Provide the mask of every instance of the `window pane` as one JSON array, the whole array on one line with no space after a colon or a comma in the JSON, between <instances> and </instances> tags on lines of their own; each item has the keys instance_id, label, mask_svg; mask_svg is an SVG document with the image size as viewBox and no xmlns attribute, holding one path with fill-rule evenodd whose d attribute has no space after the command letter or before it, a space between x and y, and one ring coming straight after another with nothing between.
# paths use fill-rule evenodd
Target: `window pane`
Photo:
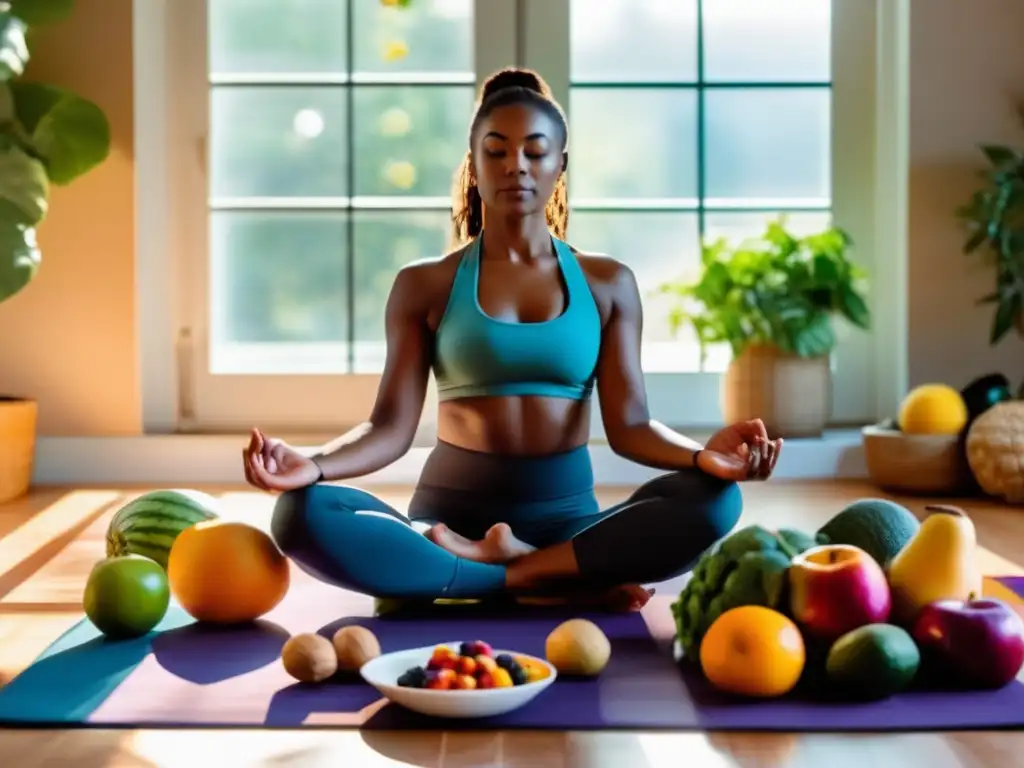
<instances>
[{"instance_id":1,"label":"window pane","mask_svg":"<svg viewBox=\"0 0 1024 768\"><path fill-rule=\"evenodd\" d=\"M291 343L341 341L346 338L347 319L346 314L347 285L345 264L346 216L338 213L214 212L211 218L211 268L212 322L215 358L220 344L243 343Z\"/></svg>"},{"instance_id":2,"label":"window pane","mask_svg":"<svg viewBox=\"0 0 1024 768\"><path fill-rule=\"evenodd\" d=\"M233 73L318 73L346 71L346 3L342 0L209 0L209 52L211 72L216 74Z\"/></svg>"},{"instance_id":3,"label":"window pane","mask_svg":"<svg viewBox=\"0 0 1024 768\"><path fill-rule=\"evenodd\" d=\"M736 213L707 213L705 219L706 239L710 241L723 237L736 246L743 239L762 236L769 221L777 220L781 213L786 219L786 229L799 237L820 232L831 224L832 215L830 211L814 212L776 212Z\"/></svg>"},{"instance_id":4,"label":"window pane","mask_svg":"<svg viewBox=\"0 0 1024 768\"><path fill-rule=\"evenodd\" d=\"M570 72L572 82L590 81L617 82L694 82L697 77L697 4L696 0L570 0L571 45Z\"/></svg>"},{"instance_id":5,"label":"window pane","mask_svg":"<svg viewBox=\"0 0 1024 768\"><path fill-rule=\"evenodd\" d=\"M216 197L241 197L346 196L346 96L343 87L249 87L219 86L213 89L211 99L211 193Z\"/></svg>"},{"instance_id":6,"label":"window pane","mask_svg":"<svg viewBox=\"0 0 1024 768\"><path fill-rule=\"evenodd\" d=\"M828 88L802 89L739 89L711 90L706 93L705 157L708 205L740 205L745 201L795 200L802 204L827 204L830 197L830 169L831 161L830 126L831 94Z\"/></svg>"},{"instance_id":7,"label":"window pane","mask_svg":"<svg viewBox=\"0 0 1024 768\"><path fill-rule=\"evenodd\" d=\"M705 68L705 79L711 81L828 81L831 77L831 0L705 0L703 11Z\"/></svg>"},{"instance_id":8,"label":"window pane","mask_svg":"<svg viewBox=\"0 0 1024 768\"><path fill-rule=\"evenodd\" d=\"M570 198L692 198L696 196L697 115L695 90L687 89L609 89L573 88L570 97L571 122L570 157L568 178Z\"/></svg>"},{"instance_id":9,"label":"window pane","mask_svg":"<svg viewBox=\"0 0 1024 768\"><path fill-rule=\"evenodd\" d=\"M667 281L694 280L699 276L699 239L696 213L655 213L623 212L607 213L575 211L571 213L568 241L579 250L604 253L628 265L636 276L644 309L643 348L643 365L646 372L687 371L697 370L699 355L693 344L693 335L687 328L674 338L667 323L671 303L668 297L653 295L659 286Z\"/></svg>"},{"instance_id":10,"label":"window pane","mask_svg":"<svg viewBox=\"0 0 1024 768\"><path fill-rule=\"evenodd\" d=\"M451 193L453 175L468 147L467 138L475 94L472 86L442 87L438 86L384 87L357 86L354 93L355 129L355 189L357 195L400 195L448 197Z\"/></svg>"},{"instance_id":11,"label":"window pane","mask_svg":"<svg viewBox=\"0 0 1024 768\"><path fill-rule=\"evenodd\" d=\"M473 32L473 0L414 0L405 8L387 7L377 0L353 0L354 68L360 73L403 72L472 73L474 55Z\"/></svg>"},{"instance_id":12,"label":"window pane","mask_svg":"<svg viewBox=\"0 0 1024 768\"><path fill-rule=\"evenodd\" d=\"M449 212L361 211L354 214L355 255L354 272L355 294L354 335L356 343L355 373L379 372L383 369L385 353L385 305L398 270L403 266L419 259L438 257L447 251L450 226Z\"/></svg>"}]
</instances>

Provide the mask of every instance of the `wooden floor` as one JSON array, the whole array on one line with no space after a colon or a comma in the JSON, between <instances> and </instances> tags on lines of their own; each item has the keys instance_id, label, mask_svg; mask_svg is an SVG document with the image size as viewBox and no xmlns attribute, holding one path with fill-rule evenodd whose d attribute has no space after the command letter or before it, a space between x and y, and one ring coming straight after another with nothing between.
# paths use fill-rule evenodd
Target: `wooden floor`
<instances>
[{"instance_id":1,"label":"wooden floor","mask_svg":"<svg viewBox=\"0 0 1024 768\"><path fill-rule=\"evenodd\" d=\"M713 734L512 732L480 733L361 733L357 731L110 731L102 730L34 731L0 731L0 765L21 768L62 765L90 768L105 766L219 766L237 768L252 766L419 766L437 768L497 766L631 768L752 766L864 766L1005 768L1022 763L1024 736L1013 733L951 733L896 735ZM112 511L144 488L36 489L26 498L0 507L0 686L27 666L57 636L81 618L81 593L90 567L102 556L104 527ZM746 511L741 526L753 522L813 529L855 497L888 495L860 483L774 481L745 487ZM1024 510L978 501L960 501L976 521L984 571L991 575L1024 575ZM206 489L221 496L232 515L265 519L273 499L240 489ZM407 489L380 493L399 509L408 498ZM621 500L628 490L605 488L599 493L605 503ZM933 500L900 499L918 514Z\"/></svg>"}]
</instances>

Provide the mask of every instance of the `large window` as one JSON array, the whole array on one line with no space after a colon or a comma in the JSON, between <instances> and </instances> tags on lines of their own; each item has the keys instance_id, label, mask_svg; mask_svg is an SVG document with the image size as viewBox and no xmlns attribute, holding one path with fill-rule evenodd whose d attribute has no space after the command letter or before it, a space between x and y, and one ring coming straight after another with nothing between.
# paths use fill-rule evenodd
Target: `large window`
<instances>
[{"instance_id":1,"label":"large window","mask_svg":"<svg viewBox=\"0 0 1024 768\"><path fill-rule=\"evenodd\" d=\"M397 270L413 260L442 254L448 245L452 175L463 155L477 87L495 68L513 64L536 68L547 78L569 114L570 129L570 243L582 249L607 253L628 263L639 277L645 308L643 359L655 416L679 427L717 423L717 378L728 362L727 350L715 350L702 367L692 335L670 336L666 305L652 293L662 281L696 277L701 238L757 234L768 218L785 212L799 231L821 228L835 216L855 230L871 228L871 215L849 209L869 206L856 165L835 162L839 130L846 155L870 159L870 111L858 125L859 104L873 100L871 78L836 80L837 44L864 31L838 27L835 8L855 0L308 0L175 0L172 23L177 62L170 174L175 174L174 248L182 253L180 382L193 428L229 431L258 423L268 429L332 432L358 422L370 411L384 360L384 304ZM836 410L848 421L873 418L851 393L866 380L853 376L837 389ZM845 343L837 357L846 372L870 367L870 343ZM429 401L423 419L429 424L436 404ZM196 169L195 141L203 149Z\"/></svg>"},{"instance_id":2,"label":"large window","mask_svg":"<svg viewBox=\"0 0 1024 768\"><path fill-rule=\"evenodd\" d=\"M384 361L382 309L397 270L408 262L444 252L452 173L465 151L466 122L475 96L472 0L420 0L407 8L389 7L375 0L209 0L210 154L210 214L209 367L212 374L275 374L279 375L379 373Z\"/></svg>"},{"instance_id":3,"label":"large window","mask_svg":"<svg viewBox=\"0 0 1024 768\"><path fill-rule=\"evenodd\" d=\"M760 233L767 218L786 212L792 226L803 229L823 227L829 221L831 201L831 3L822 0L570 0L570 105L573 133L570 191L573 239L583 248L606 252L630 263L644 292L645 318L643 361L647 372L689 372L701 370L695 336L686 328L678 338L670 335L666 304L652 294L661 282L698 277L700 239L724 236L734 240ZM730 358L727 348L712 351L703 370L723 371Z\"/></svg>"}]
</instances>

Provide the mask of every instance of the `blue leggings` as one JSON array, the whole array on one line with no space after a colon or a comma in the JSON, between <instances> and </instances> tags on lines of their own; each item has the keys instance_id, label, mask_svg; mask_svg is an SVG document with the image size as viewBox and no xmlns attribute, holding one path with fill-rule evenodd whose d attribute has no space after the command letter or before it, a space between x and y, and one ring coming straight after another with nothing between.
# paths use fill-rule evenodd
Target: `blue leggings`
<instances>
[{"instance_id":1,"label":"blue leggings","mask_svg":"<svg viewBox=\"0 0 1024 768\"><path fill-rule=\"evenodd\" d=\"M710 546L735 527L742 510L740 487L694 470L675 471L645 483L621 503L601 511L596 500L589 453L586 447L546 457L514 457L477 453L441 443L432 451L410 504L408 518L369 493L353 487L319 484L282 494L275 507L271 530L278 547L300 568L326 583L376 597L435 598L465 598L490 596L505 591L505 566L467 561L430 542L411 522L442 523L469 539L479 539L495 522L507 522L518 539L539 549L571 540L580 575L572 583L579 588L604 588L620 584L660 582L687 572Z\"/></svg>"}]
</instances>

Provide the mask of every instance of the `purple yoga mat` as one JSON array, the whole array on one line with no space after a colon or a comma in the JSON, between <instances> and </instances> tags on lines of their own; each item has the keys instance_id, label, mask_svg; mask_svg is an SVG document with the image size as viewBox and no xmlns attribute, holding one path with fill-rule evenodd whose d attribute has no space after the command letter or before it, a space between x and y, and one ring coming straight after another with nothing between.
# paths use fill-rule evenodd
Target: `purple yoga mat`
<instances>
[{"instance_id":1,"label":"purple yoga mat","mask_svg":"<svg viewBox=\"0 0 1024 768\"><path fill-rule=\"evenodd\" d=\"M21 720L98 727L361 727L367 729L673 729L677 730L882 731L989 729L1024 726L1024 685L1016 683L996 692L909 692L878 703L834 703L794 698L764 701L740 701L717 692L686 662L677 665L671 650L670 598L652 599L643 616L568 612L564 609L523 609L497 616L445 608L428 618L335 618L356 612L339 592L299 577L285 601L262 621L246 627L221 629L199 626L180 613L150 640L119 646L76 633L63 639L63 650L39 662L0 691L0 710L8 713L5 723ZM601 627L612 643L611 661L600 677L589 680L559 679L529 705L508 715L484 720L442 720L420 716L387 702L360 679L304 685L287 676L280 662L280 649L290 633L317 631L329 637L344 624L363 624L377 635L385 652L456 640L483 639L497 646L543 656L546 636L561 622L573 616L589 618Z\"/></svg>"}]
</instances>

